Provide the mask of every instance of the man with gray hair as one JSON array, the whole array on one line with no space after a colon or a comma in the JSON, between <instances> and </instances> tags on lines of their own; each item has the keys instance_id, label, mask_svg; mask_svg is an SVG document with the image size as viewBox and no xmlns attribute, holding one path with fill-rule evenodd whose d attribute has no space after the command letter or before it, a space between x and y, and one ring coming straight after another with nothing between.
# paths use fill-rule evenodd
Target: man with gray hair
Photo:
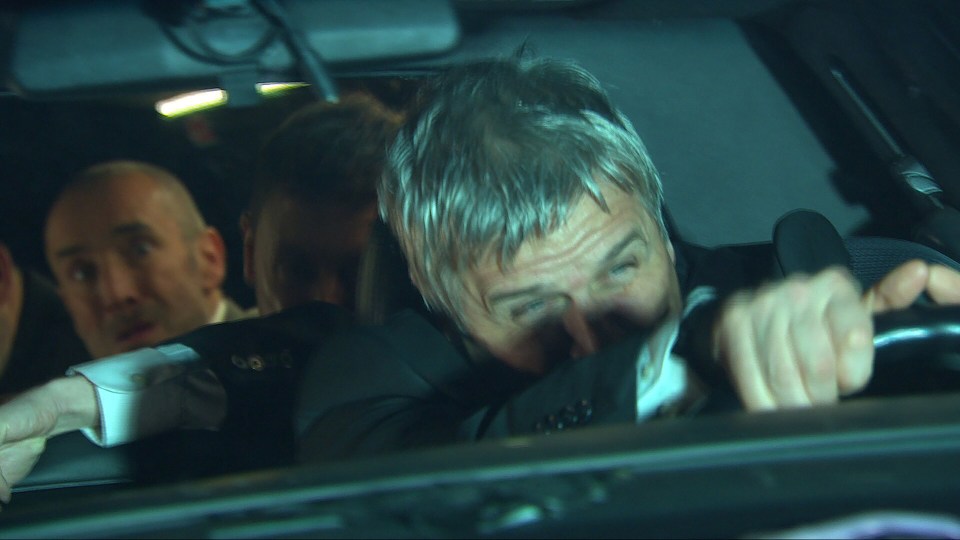
<instances>
[{"instance_id":1,"label":"man with gray hair","mask_svg":"<svg viewBox=\"0 0 960 540\"><path fill-rule=\"evenodd\" d=\"M541 373L570 354L590 354L601 342L583 335L596 315L605 315L594 331L621 333L611 314L624 315L651 328L669 315L678 315L681 303L673 265L675 256L664 221L662 189L657 171L629 121L607 101L599 82L586 72L566 63L543 61L526 64L496 61L471 65L438 85L427 106L396 142L391 152L391 173L381 187L381 212L399 239L410 264L411 276L429 305L448 316L485 351L519 369ZM585 271L590 268L596 276L570 276L589 280L587 297L548 288L547 272ZM586 266L569 267L564 259L538 261L553 245L565 252L572 246L597 260ZM543 336L546 327L563 319L568 327L565 332L576 344L574 351ZM607 215L618 221L606 228L587 233ZM536 333L538 344L514 346ZM620 297L616 303L591 301L600 297ZM529 259L535 269L527 279L524 266ZM490 299L477 286L495 289ZM501 282L509 291L503 291L489 280Z\"/></svg>"},{"instance_id":2,"label":"man with gray hair","mask_svg":"<svg viewBox=\"0 0 960 540\"><path fill-rule=\"evenodd\" d=\"M410 348L417 340L392 337L417 331L426 344L430 329L400 322L382 332L363 330L316 356L305 375L300 418L305 458L341 456L425 443L550 431L577 424L641 420L693 412L703 403L704 381L714 390L726 385L750 411L829 404L866 386L873 367L873 314L908 307L924 291L938 303L960 303L960 272L916 259L894 269L865 293L846 269L832 266L812 275L794 275L774 282L769 258L757 262L731 249L706 250L671 240L664 218L661 181L635 129L608 99L598 80L574 63L552 60L496 59L455 67L435 81L394 142L380 193L381 214L396 234L409 264L411 278L429 306L454 324L448 333L472 361ZM391 382L390 392L340 391L351 362ZM535 381L492 375L499 363Z\"/></svg>"},{"instance_id":3,"label":"man with gray hair","mask_svg":"<svg viewBox=\"0 0 960 540\"><path fill-rule=\"evenodd\" d=\"M700 284L711 285L723 296L744 284L715 282L731 272L731 268L704 268L703 252L693 252L677 269L678 252L669 237L662 212L663 200L659 177L634 128L608 100L598 81L583 69L565 62L496 60L462 67L438 82L426 104L401 133L391 152L391 173L382 185L381 208L411 263L411 276L429 303L455 320L461 330L493 355L523 370L544 372L559 341L568 341L575 356L590 353L627 326L652 329L682 313L682 293L689 294ZM927 287L937 299L949 300L955 273L917 263L894 272L862 298L851 279L836 269L742 294L717 316L720 324L733 316L741 330L717 324L711 349L722 360L738 357L730 367L738 374L779 341L802 384L811 366L836 375L823 389L812 383L807 396L794 387L779 392L742 381L746 404L764 408L834 401L840 393L859 388L869 378L871 315L876 311L908 306ZM768 310L777 315L775 327L758 328L753 340L741 334L760 324L755 318ZM800 323L807 340L785 334L790 322ZM780 294L805 297L802 302L773 302Z\"/></svg>"}]
</instances>

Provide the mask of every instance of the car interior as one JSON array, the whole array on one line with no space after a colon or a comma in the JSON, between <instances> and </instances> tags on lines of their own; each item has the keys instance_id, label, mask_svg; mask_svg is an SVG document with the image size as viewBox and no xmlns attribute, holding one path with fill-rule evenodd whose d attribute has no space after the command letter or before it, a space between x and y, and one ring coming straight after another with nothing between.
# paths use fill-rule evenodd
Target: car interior
<instances>
[{"instance_id":1,"label":"car interior","mask_svg":"<svg viewBox=\"0 0 960 540\"><path fill-rule=\"evenodd\" d=\"M230 257L226 293L249 306L254 298L241 277L241 241L236 223L248 200L255 151L269 130L305 103L364 88L402 111L425 76L470 59L518 53L576 59L600 79L644 140L662 176L670 221L676 237L703 246L735 245L790 274L837 235L841 259L867 287L901 261L917 257L960 269L960 5L948 0L723 0L306 0L72 1L34 0L0 6L0 145L1 211L22 224L23 235L39 247L44 213L61 185L85 165L113 158L143 159L167 167L184 179L210 223L222 231ZM865 394L834 407L753 415L738 413L655 422L648 425L593 427L543 437L485 441L326 464L233 471L216 467L218 443L201 433L177 433L123 447L100 450L78 433L56 437L0 516L0 537L336 537L771 537L802 525L877 511L902 511L948 524L927 537L943 537L960 523L960 393L960 309L921 307L877 319L877 378ZM376 323L401 308L420 306L397 247L385 228L377 228L363 261L356 311L363 320ZM161 100L208 88L226 92L226 102L170 118L157 111ZM872 538L911 536L914 530L874 531ZM40 248L25 257L26 265L45 268ZM273 92L262 91L265 83L293 83Z\"/></svg>"}]
</instances>

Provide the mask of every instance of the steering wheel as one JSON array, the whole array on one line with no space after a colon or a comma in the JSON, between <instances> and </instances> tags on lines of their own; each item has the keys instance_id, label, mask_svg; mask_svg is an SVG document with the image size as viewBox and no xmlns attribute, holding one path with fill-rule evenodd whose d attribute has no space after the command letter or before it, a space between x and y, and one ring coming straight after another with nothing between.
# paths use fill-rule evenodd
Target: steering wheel
<instances>
[{"instance_id":1,"label":"steering wheel","mask_svg":"<svg viewBox=\"0 0 960 540\"><path fill-rule=\"evenodd\" d=\"M874 319L874 343L877 353L878 361L901 361L904 357L919 354L934 356L949 353L960 353L960 306L916 306L909 309L894 311L877 315Z\"/></svg>"},{"instance_id":2,"label":"steering wheel","mask_svg":"<svg viewBox=\"0 0 960 540\"><path fill-rule=\"evenodd\" d=\"M960 306L940 306L916 305L910 308L881 314L874 317L874 338L875 354L874 373L867 390L868 394L892 394L919 391L954 390L960 389Z\"/></svg>"}]
</instances>

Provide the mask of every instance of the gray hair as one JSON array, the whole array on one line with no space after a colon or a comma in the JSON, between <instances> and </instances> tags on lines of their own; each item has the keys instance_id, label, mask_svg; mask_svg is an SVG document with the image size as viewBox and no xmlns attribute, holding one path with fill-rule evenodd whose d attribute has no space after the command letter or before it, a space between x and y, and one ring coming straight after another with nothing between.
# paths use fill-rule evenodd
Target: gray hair
<instances>
[{"instance_id":1,"label":"gray hair","mask_svg":"<svg viewBox=\"0 0 960 540\"><path fill-rule=\"evenodd\" d=\"M411 274L429 307L440 310L459 323L456 306L464 284L459 273L494 255L502 268L509 266L522 244L530 238L542 238L560 227L585 194L593 198L605 211L609 210L600 192L601 184L612 185L636 197L658 224L665 239L667 234L661 209L663 200L660 178L642 142L627 118L613 106L598 80L578 65L561 60L506 58L475 62L451 69L433 82L421 97L421 103L392 145L379 194L380 213L397 237L408 260Z\"/></svg>"}]
</instances>

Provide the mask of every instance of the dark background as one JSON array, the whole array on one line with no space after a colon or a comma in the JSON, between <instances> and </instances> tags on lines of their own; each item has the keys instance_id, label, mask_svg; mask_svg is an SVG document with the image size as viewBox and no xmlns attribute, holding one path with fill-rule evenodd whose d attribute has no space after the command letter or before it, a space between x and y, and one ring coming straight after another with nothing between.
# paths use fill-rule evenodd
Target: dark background
<instances>
[{"instance_id":1,"label":"dark background","mask_svg":"<svg viewBox=\"0 0 960 540\"><path fill-rule=\"evenodd\" d=\"M924 218L890 170L903 151L918 159L945 190L945 201L960 206L960 3L953 0L744 1L533 2L455 1L460 12L461 40L449 53L416 61L388 62L384 67L358 66L335 74L341 86L370 85L391 104L402 103L408 94L396 87L392 74L432 71L471 58L510 54L523 45L531 54L575 59L595 74L638 129L662 175L667 203L684 239L705 245L769 241L774 221L794 208L810 208L826 215L842 234L865 234L912 238L914 226ZM109 158L143 159L169 168L189 185L208 220L220 229L231 253L227 292L248 304L250 296L240 277L240 241L236 223L247 197L257 146L286 115L313 98L304 90L245 108L222 108L185 119L165 120L152 110L156 96L40 102L0 92L0 216L14 231L23 263L43 266L39 235L48 204L62 183L81 168ZM831 74L841 67L897 146L893 149ZM187 133L200 129L215 135L204 143L192 143ZM135 57L111 48L119 66L130 66Z\"/></svg>"},{"instance_id":2,"label":"dark background","mask_svg":"<svg viewBox=\"0 0 960 540\"><path fill-rule=\"evenodd\" d=\"M282 94L265 97L256 106L215 108L179 118L164 118L153 107L158 96L148 95L98 100L27 101L11 94L0 95L0 218L6 243L10 244L20 265L49 273L42 250L44 217L62 185L83 168L110 159L144 160L167 168L184 181L208 222L219 229L228 247L228 275L224 290L243 305L253 305L253 295L242 279L242 246L238 220L248 201L258 149L262 142L289 114L317 99L307 89L294 89ZM370 91L395 108L403 109L416 81L408 79L380 80L341 80L341 92Z\"/></svg>"}]
</instances>

